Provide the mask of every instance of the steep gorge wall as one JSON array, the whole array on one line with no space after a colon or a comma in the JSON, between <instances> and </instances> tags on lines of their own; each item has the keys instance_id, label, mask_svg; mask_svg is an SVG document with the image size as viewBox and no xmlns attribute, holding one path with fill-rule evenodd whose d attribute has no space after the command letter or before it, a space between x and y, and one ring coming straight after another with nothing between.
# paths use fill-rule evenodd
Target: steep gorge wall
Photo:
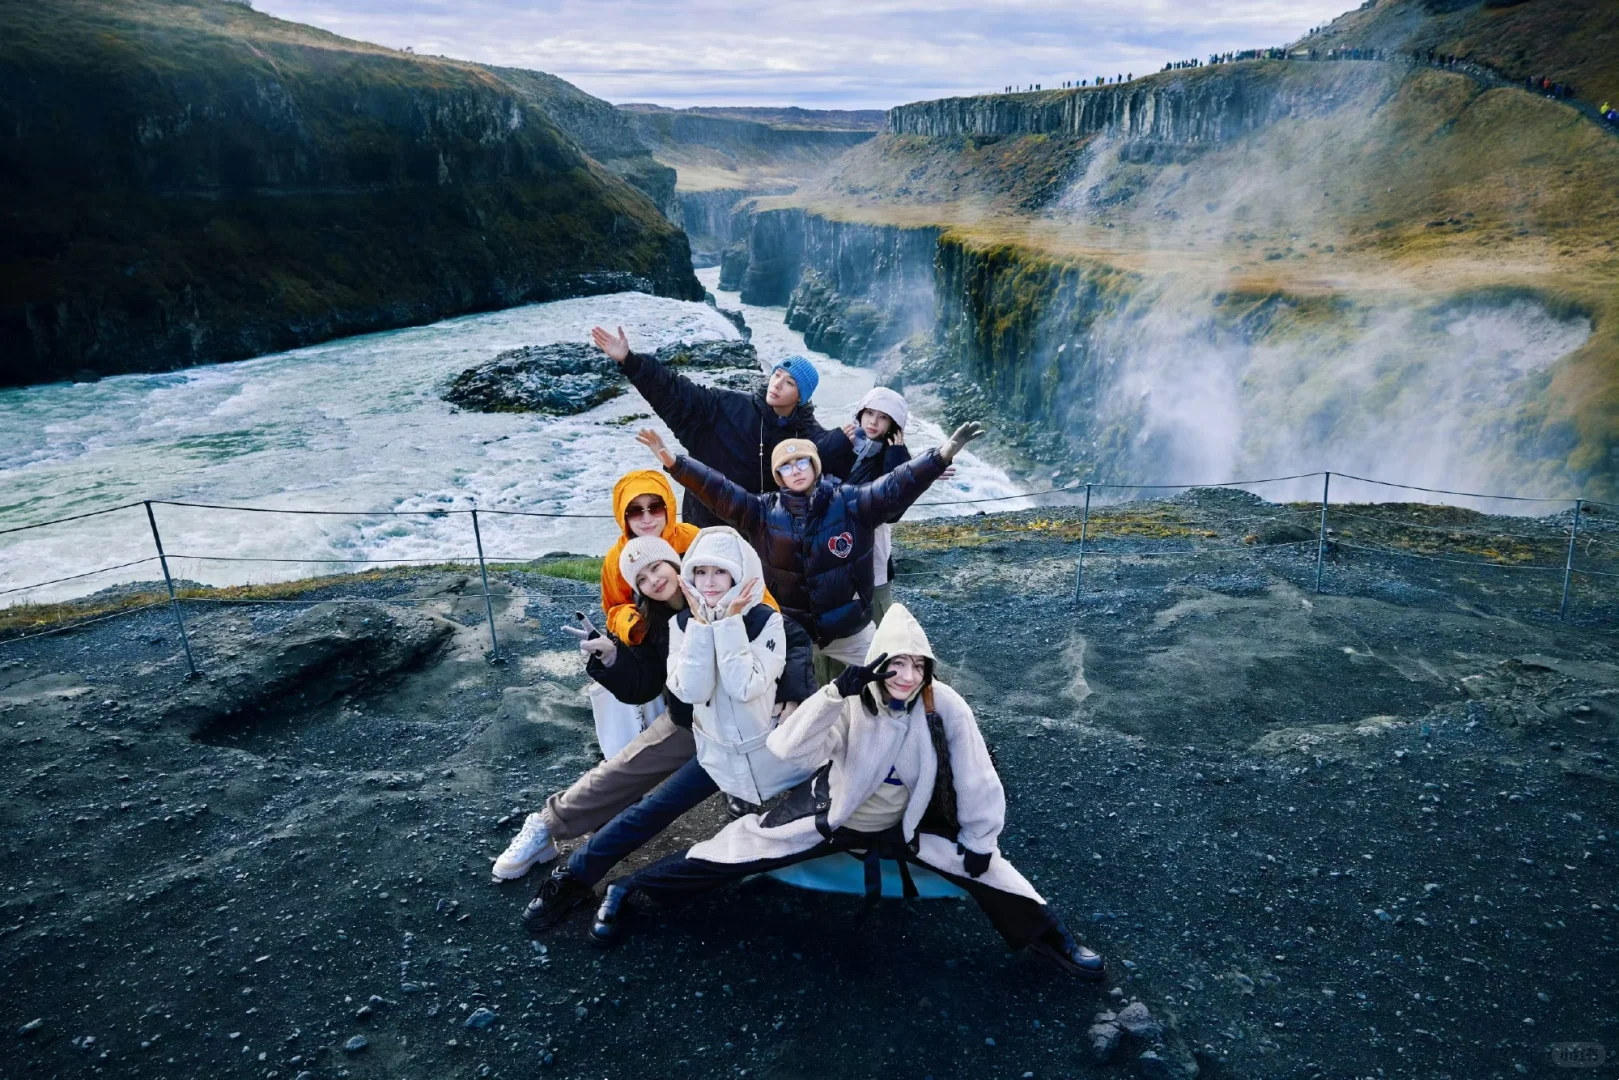
<instances>
[{"instance_id":1,"label":"steep gorge wall","mask_svg":"<svg viewBox=\"0 0 1619 1080\"><path fill-rule=\"evenodd\" d=\"M787 306L787 325L804 333L811 347L851 362L869 361L887 347L932 325L933 257L940 232L938 228L877 225L833 219L798 208L744 208L738 214L746 228L746 268L738 282L744 303Z\"/></svg>"},{"instance_id":2,"label":"steep gorge wall","mask_svg":"<svg viewBox=\"0 0 1619 1080\"><path fill-rule=\"evenodd\" d=\"M160 370L241 358L322 340L538 300L631 288L698 300L685 236L641 193L587 157L525 93L481 68L395 53L269 18L234 3L77 0L16 10L23 30L0 41L0 241L0 385L19 385L80 375Z\"/></svg>"},{"instance_id":3,"label":"steep gorge wall","mask_svg":"<svg viewBox=\"0 0 1619 1080\"><path fill-rule=\"evenodd\" d=\"M894 134L931 137L1055 135L1084 136L1104 134L1128 140L1188 144L1224 142L1265 126L1285 116L1321 111L1355 90L1356 74L1377 80L1382 72L1338 70L1330 87L1323 79L1298 78L1300 65L1279 61L1244 64L1241 70L1206 68L1148 78L1124 85L1020 94L939 99L898 106L887 111L887 130Z\"/></svg>"}]
</instances>

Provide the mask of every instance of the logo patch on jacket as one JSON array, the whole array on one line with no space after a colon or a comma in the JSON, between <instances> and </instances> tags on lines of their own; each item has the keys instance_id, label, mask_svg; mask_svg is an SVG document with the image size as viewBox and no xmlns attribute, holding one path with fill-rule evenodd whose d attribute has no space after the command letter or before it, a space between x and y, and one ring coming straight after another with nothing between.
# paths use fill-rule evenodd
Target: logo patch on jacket
<instances>
[{"instance_id":1,"label":"logo patch on jacket","mask_svg":"<svg viewBox=\"0 0 1619 1080\"><path fill-rule=\"evenodd\" d=\"M776 641L772 638L766 640L765 645L766 649L773 652L776 646Z\"/></svg>"},{"instance_id":2,"label":"logo patch on jacket","mask_svg":"<svg viewBox=\"0 0 1619 1080\"><path fill-rule=\"evenodd\" d=\"M853 542L853 535L846 531L828 539L828 547L832 554L841 559L847 559L852 552Z\"/></svg>"}]
</instances>

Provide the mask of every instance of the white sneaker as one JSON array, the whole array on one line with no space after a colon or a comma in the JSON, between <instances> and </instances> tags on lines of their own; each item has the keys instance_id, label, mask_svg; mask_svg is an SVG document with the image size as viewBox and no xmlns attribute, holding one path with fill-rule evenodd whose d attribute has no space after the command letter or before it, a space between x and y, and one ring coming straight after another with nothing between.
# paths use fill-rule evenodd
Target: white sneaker
<instances>
[{"instance_id":1,"label":"white sneaker","mask_svg":"<svg viewBox=\"0 0 1619 1080\"><path fill-rule=\"evenodd\" d=\"M492 875L495 881L516 880L526 875L533 866L554 860L558 855L558 850L547 829L540 813L531 813L526 819L522 829L493 864Z\"/></svg>"}]
</instances>

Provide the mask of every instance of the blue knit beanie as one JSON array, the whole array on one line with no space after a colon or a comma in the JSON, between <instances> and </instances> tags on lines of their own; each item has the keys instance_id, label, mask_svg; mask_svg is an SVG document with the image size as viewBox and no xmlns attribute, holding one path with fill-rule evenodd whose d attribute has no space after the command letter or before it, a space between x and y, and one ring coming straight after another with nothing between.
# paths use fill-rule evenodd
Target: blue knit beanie
<instances>
[{"instance_id":1,"label":"blue knit beanie","mask_svg":"<svg viewBox=\"0 0 1619 1080\"><path fill-rule=\"evenodd\" d=\"M777 363L773 370L786 370L796 383L800 394L800 403L809 403L819 382L819 374L809 359L800 355L792 355Z\"/></svg>"}]
</instances>

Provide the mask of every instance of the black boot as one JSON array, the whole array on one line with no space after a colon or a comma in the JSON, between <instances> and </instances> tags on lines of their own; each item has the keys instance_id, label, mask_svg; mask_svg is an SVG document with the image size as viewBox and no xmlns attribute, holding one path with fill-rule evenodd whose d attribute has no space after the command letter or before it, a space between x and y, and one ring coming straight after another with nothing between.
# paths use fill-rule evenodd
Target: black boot
<instances>
[{"instance_id":1,"label":"black boot","mask_svg":"<svg viewBox=\"0 0 1619 1080\"><path fill-rule=\"evenodd\" d=\"M577 880L569 871L567 865L563 864L557 867L544 881L535 897L529 902L523 914L523 922L532 935L551 928L564 919L574 909L593 897L593 888Z\"/></svg>"},{"instance_id":2,"label":"black boot","mask_svg":"<svg viewBox=\"0 0 1619 1080\"><path fill-rule=\"evenodd\" d=\"M1097 953L1078 943L1064 926L1059 923L1028 945L1030 952L1054 964L1063 971L1088 981L1099 981L1105 977L1104 961Z\"/></svg>"},{"instance_id":3,"label":"black boot","mask_svg":"<svg viewBox=\"0 0 1619 1080\"><path fill-rule=\"evenodd\" d=\"M726 806L729 819L733 821L750 814L759 812L761 808L738 797L727 795L726 800Z\"/></svg>"},{"instance_id":4,"label":"black boot","mask_svg":"<svg viewBox=\"0 0 1619 1080\"><path fill-rule=\"evenodd\" d=\"M598 944L605 945L611 944L616 938L621 928L621 918L629 890L625 885L615 883L608 886L601 904L598 909L590 932L593 940Z\"/></svg>"}]
</instances>

